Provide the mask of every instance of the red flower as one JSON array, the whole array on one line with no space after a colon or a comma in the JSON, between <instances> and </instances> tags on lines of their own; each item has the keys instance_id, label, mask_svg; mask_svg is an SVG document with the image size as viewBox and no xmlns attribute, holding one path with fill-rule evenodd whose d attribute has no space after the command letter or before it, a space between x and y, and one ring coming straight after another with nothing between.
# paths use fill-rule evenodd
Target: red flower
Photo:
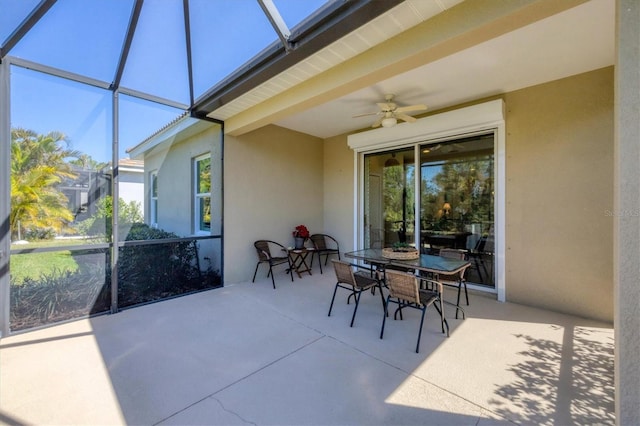
<instances>
[{"instance_id":1,"label":"red flower","mask_svg":"<svg viewBox=\"0 0 640 426\"><path fill-rule=\"evenodd\" d=\"M293 236L296 237L304 238L308 238L310 237L310 233L306 226L304 225L298 225L293 232Z\"/></svg>"}]
</instances>

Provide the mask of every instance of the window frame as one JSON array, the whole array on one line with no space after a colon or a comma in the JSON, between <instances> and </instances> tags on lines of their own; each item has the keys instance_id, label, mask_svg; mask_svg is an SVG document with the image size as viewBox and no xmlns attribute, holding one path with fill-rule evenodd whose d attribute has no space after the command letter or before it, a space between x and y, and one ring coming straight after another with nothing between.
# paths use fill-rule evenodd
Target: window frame
<instances>
[{"instance_id":1,"label":"window frame","mask_svg":"<svg viewBox=\"0 0 640 426\"><path fill-rule=\"evenodd\" d=\"M158 228L158 171L154 170L149 173L149 193L149 225L153 228Z\"/></svg>"},{"instance_id":2,"label":"window frame","mask_svg":"<svg viewBox=\"0 0 640 426\"><path fill-rule=\"evenodd\" d=\"M193 186L192 191L193 199L192 203L193 221L193 225L192 227L194 235L211 235L211 225L210 221L208 228L200 226L205 223L201 216L201 211L200 206L203 199L209 199L209 207L211 211L211 182L209 182L209 192L199 192L199 166L203 160L209 160L209 166L211 169L211 162L212 156L210 152L209 152L193 158L192 164L193 178Z\"/></svg>"}]
</instances>

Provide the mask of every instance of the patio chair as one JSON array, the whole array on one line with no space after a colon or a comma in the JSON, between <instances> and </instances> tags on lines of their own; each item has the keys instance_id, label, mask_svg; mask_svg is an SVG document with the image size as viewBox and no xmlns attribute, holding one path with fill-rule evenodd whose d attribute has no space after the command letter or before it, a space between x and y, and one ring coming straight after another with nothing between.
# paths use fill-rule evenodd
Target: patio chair
<instances>
[{"instance_id":1,"label":"patio chair","mask_svg":"<svg viewBox=\"0 0 640 426\"><path fill-rule=\"evenodd\" d=\"M255 282L256 275L260 264L265 263L269 264L269 271L267 277L271 276L272 284L274 289L276 289L273 271L273 267L285 263L288 265L288 273L290 271L292 283L293 281L293 270L287 250L284 246L276 242L268 240L259 240L254 242L254 246L257 252L258 262L256 265L252 282ZM271 246L282 251L282 255L274 256L271 251Z\"/></svg>"},{"instance_id":2,"label":"patio chair","mask_svg":"<svg viewBox=\"0 0 640 426\"><path fill-rule=\"evenodd\" d=\"M436 278L441 283L446 286L457 288L457 297L456 306L460 307L460 301L461 291L463 287L467 306L469 305L469 301L465 273L467 268L465 268L458 273L449 275L447 274L438 274ZM457 249L450 249L446 248L440 250L439 256L459 260L467 260L467 255L466 251ZM458 316L458 308L456 311L456 320Z\"/></svg>"},{"instance_id":3,"label":"patio chair","mask_svg":"<svg viewBox=\"0 0 640 426\"><path fill-rule=\"evenodd\" d=\"M342 288L352 292L347 301L349 304L349 299L352 295L356 301L351 320L350 327L353 327L354 322L362 292L372 289L377 287L380 291L381 301L384 309L385 303L381 283L378 279L372 278L369 274L361 272L354 272L352 264L340 260L332 259L337 279L330 305L328 316L330 316L338 288Z\"/></svg>"},{"instance_id":4,"label":"patio chair","mask_svg":"<svg viewBox=\"0 0 640 426\"><path fill-rule=\"evenodd\" d=\"M433 304L440 316L442 332L445 333L445 326L447 338L449 335L449 327L444 315L444 308L442 295L443 289L442 283L433 280L429 280L433 290L421 290L419 284L419 278L413 274L392 270L387 270L386 276L389 293L386 299L385 308L380 335L381 340L383 337L386 320L388 313L388 308L390 303L398 304L398 307L394 314L394 320L399 312L401 320L402 318L402 309L406 307L417 309L422 311L416 347L416 354L419 350L422 330L427 307Z\"/></svg>"},{"instance_id":5,"label":"patio chair","mask_svg":"<svg viewBox=\"0 0 640 426\"><path fill-rule=\"evenodd\" d=\"M337 254L339 261L340 259L340 255L338 242L332 237L328 235L324 234L314 234L310 236L310 238L314 247L314 251L311 258L311 267L313 267L313 262L314 254L317 256L320 266L320 270L321 274L323 273L322 268L322 261L321 257L325 255L325 267L329 256Z\"/></svg>"}]
</instances>

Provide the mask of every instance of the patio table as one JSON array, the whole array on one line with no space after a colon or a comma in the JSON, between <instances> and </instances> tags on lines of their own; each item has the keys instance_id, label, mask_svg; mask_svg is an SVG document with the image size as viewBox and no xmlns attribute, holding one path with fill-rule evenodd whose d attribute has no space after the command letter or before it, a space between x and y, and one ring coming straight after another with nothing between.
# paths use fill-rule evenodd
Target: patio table
<instances>
[{"instance_id":1,"label":"patio table","mask_svg":"<svg viewBox=\"0 0 640 426\"><path fill-rule=\"evenodd\" d=\"M401 260L385 258L382 254L382 249L372 248L368 249L363 249L345 253L346 257L365 261L382 269L386 265L391 265L404 268L418 270L435 274L445 274L449 275L459 272L470 265L469 261L441 257L432 255L422 254L416 259L410 260Z\"/></svg>"},{"instance_id":2,"label":"patio table","mask_svg":"<svg viewBox=\"0 0 640 426\"><path fill-rule=\"evenodd\" d=\"M386 267L393 266L407 269L411 269L433 274L437 280L439 274L450 275L455 274L470 266L470 261L455 259L432 255L422 254L416 259L410 260L401 260L385 258L382 254L382 249L374 248L345 252L345 257L364 261L372 265L383 272ZM462 311L464 319L464 311L459 305L445 301L443 302L456 307L456 309Z\"/></svg>"}]
</instances>

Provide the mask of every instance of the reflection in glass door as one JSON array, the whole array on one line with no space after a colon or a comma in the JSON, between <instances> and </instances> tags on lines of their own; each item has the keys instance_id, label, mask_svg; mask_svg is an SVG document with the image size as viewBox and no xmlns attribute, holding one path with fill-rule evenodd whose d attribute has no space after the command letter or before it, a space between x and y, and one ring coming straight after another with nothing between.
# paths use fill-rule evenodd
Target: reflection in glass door
<instances>
[{"instance_id":1,"label":"reflection in glass door","mask_svg":"<svg viewBox=\"0 0 640 426\"><path fill-rule=\"evenodd\" d=\"M464 250L472 264L466 276L467 281L494 287L494 251L493 247L494 213L494 185L493 134L489 134L451 141L420 145L421 182L420 213L420 246L423 253L438 254L441 249L448 248Z\"/></svg>"},{"instance_id":2,"label":"reflection in glass door","mask_svg":"<svg viewBox=\"0 0 640 426\"><path fill-rule=\"evenodd\" d=\"M380 248L403 244L420 247L421 253L437 255L443 247L464 250L472 264L467 273L467 281L478 284L494 287L494 134L490 133L482 135L439 142L418 144L420 170L416 170L416 146L390 151L368 154L364 155L364 247ZM415 184L419 173L419 185Z\"/></svg>"},{"instance_id":3,"label":"reflection in glass door","mask_svg":"<svg viewBox=\"0 0 640 426\"><path fill-rule=\"evenodd\" d=\"M414 147L406 149L365 155L365 247L379 248L392 246L399 243L414 244L415 190L415 174Z\"/></svg>"}]
</instances>

